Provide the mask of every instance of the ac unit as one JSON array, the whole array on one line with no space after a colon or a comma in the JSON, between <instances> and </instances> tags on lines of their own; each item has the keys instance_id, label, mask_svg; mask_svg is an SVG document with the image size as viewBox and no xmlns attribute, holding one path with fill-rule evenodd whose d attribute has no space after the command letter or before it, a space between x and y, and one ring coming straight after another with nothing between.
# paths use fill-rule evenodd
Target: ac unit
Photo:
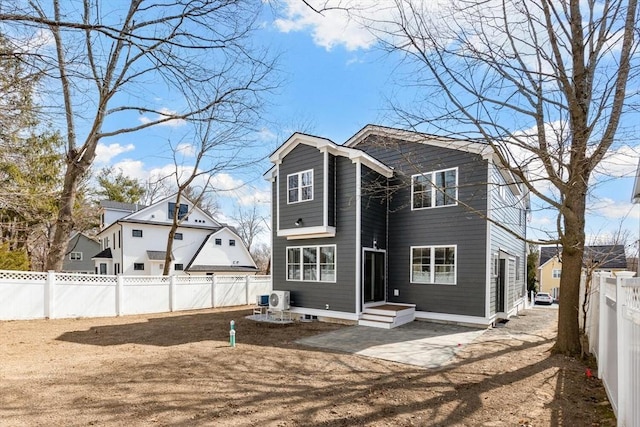
<instances>
[{"instance_id":1,"label":"ac unit","mask_svg":"<svg viewBox=\"0 0 640 427\"><path fill-rule=\"evenodd\" d=\"M273 310L288 310L290 307L290 291L272 291L269 298L269 308Z\"/></svg>"}]
</instances>

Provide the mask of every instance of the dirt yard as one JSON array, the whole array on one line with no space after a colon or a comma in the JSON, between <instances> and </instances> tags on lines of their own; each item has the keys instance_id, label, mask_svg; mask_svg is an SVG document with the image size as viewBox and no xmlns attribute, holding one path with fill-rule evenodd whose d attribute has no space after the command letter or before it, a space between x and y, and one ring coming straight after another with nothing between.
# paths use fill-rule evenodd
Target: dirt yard
<instances>
[{"instance_id":1,"label":"dirt yard","mask_svg":"<svg viewBox=\"0 0 640 427\"><path fill-rule=\"evenodd\" d=\"M345 326L325 323L297 323L290 325L259 324L244 318L248 310L217 309L195 312L99 319L0 322L0 426L313 426L612 426L616 424L600 380L587 377L585 362L548 353L554 338L557 310L537 308L483 334L480 339L462 349L452 364L433 371L349 354L322 351L294 344L297 339ZM237 347L228 347L229 320L235 319L237 327Z\"/></svg>"}]
</instances>

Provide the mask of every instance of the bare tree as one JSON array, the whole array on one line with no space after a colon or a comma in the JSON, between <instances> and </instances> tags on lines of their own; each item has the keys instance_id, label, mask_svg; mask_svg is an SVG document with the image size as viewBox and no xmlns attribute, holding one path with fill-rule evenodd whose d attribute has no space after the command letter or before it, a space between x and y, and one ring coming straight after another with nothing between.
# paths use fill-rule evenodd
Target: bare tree
<instances>
[{"instance_id":1,"label":"bare tree","mask_svg":"<svg viewBox=\"0 0 640 427\"><path fill-rule=\"evenodd\" d=\"M260 8L258 0L224 0L202 1L180 0L144 2L140 0L131 0L125 3L94 0L60 1L35 0L27 2L4 2L0 11L0 24L6 33L18 40L52 39L53 48L45 43L39 50L23 49L21 60L33 64L48 77L43 83L43 97L48 88L65 121L66 169L53 240L47 261L47 269L58 270L62 267L66 243L73 227L73 208L77 193L78 184L87 173L95 157L97 144L105 138L136 132L156 125L194 120L233 122L236 111L255 104L260 92L269 85L267 77L273 66L266 50L256 52L248 41ZM154 97L170 93L173 111L158 106Z\"/></svg>"},{"instance_id":2,"label":"bare tree","mask_svg":"<svg viewBox=\"0 0 640 427\"><path fill-rule=\"evenodd\" d=\"M255 238L265 230L265 217L260 213L258 203L253 203L252 205L246 208L239 206L236 207L232 218L237 223L236 228L247 250L251 251Z\"/></svg>"},{"instance_id":3,"label":"bare tree","mask_svg":"<svg viewBox=\"0 0 640 427\"><path fill-rule=\"evenodd\" d=\"M637 0L608 0L601 2L573 0L544 0L460 1L448 4L406 0L393 0L391 18L373 21L364 15L360 18L378 35L382 44L395 55L400 54L411 68L404 81L411 85L416 96L408 107L396 104L394 110L406 126L419 130L483 141L494 149L502 163L543 203L557 211L557 241L563 246L563 268L557 338L554 351L569 354L579 354L579 287L585 241L585 211L590 179L595 169L615 143L620 121L631 103L637 101L638 91L626 91L629 85L638 83L637 28L639 22Z\"/></svg>"},{"instance_id":4,"label":"bare tree","mask_svg":"<svg viewBox=\"0 0 640 427\"><path fill-rule=\"evenodd\" d=\"M178 144L174 147L173 156L175 170L171 177L177 191L172 223L167 240L165 260L163 274L168 276L171 265L171 256L175 234L180 224L188 217L189 211L180 213L180 205L183 197L188 198L193 204L191 211L195 207L200 207L206 210L216 205L207 203L219 189L215 181L218 174L248 167L255 163L259 159L248 154L246 149L251 146L247 137L251 129L249 121L257 111L257 104L247 104L240 108L236 109L234 121L222 122L212 118L195 121L195 137L193 143L189 144L189 154L194 156L192 164L185 165L184 144ZM214 108L210 114L218 114Z\"/></svg>"}]
</instances>

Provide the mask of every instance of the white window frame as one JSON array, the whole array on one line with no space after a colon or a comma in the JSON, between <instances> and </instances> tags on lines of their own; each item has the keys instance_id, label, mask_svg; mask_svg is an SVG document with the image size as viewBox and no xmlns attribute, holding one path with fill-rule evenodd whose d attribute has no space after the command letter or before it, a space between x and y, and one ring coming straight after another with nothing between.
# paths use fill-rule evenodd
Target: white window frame
<instances>
[{"instance_id":1,"label":"white window frame","mask_svg":"<svg viewBox=\"0 0 640 427\"><path fill-rule=\"evenodd\" d=\"M287 204L292 204L306 202L314 200L314 170L312 169L305 170L287 175ZM305 186L302 185L302 175L309 173L311 178L310 184ZM306 199L302 199L303 193L303 188L310 188L311 197ZM290 187L290 177L297 176L298 186L296 187ZM290 191L296 189L296 200L292 201L290 199Z\"/></svg>"},{"instance_id":2,"label":"white window frame","mask_svg":"<svg viewBox=\"0 0 640 427\"><path fill-rule=\"evenodd\" d=\"M552 272L552 278L556 279L560 279L561 278L561 274L562 270L560 269L553 269Z\"/></svg>"},{"instance_id":3,"label":"white window frame","mask_svg":"<svg viewBox=\"0 0 640 427\"><path fill-rule=\"evenodd\" d=\"M318 245L296 246L290 246L286 247L285 258L286 256L286 281L322 283L336 283L337 279L337 248L335 244L333 245ZM321 252L322 248L333 248L333 280L322 280L322 266L327 264L321 263ZM315 262L316 280L304 279L304 249L310 249L312 248L316 250L316 260ZM289 273L289 268L290 264L289 259L289 250L299 250L299 278L290 278Z\"/></svg>"},{"instance_id":4,"label":"white window frame","mask_svg":"<svg viewBox=\"0 0 640 427\"><path fill-rule=\"evenodd\" d=\"M439 208L457 206L458 204L458 194L459 174L458 167L455 167L438 170L411 175L411 210L418 210ZM455 171L455 183L454 188L455 194L453 197L453 203L440 205L434 205L437 199L436 197L438 193L442 193L435 184L435 174L449 171ZM416 177L426 177L430 186L431 198L431 206L415 207L414 204L414 198L415 190L414 186Z\"/></svg>"},{"instance_id":5,"label":"white window frame","mask_svg":"<svg viewBox=\"0 0 640 427\"><path fill-rule=\"evenodd\" d=\"M410 246L409 265L410 283L424 285L445 285L450 286L457 285L457 274L458 254L457 245L426 245L422 246ZM443 248L454 248L453 278L453 282L451 283L435 281L435 250ZM415 281L413 275L413 255L414 249L430 249L431 252L430 257L430 278L428 282L420 281Z\"/></svg>"},{"instance_id":6,"label":"white window frame","mask_svg":"<svg viewBox=\"0 0 640 427\"><path fill-rule=\"evenodd\" d=\"M83 253L78 251L74 251L69 253L69 260L72 261L82 261L83 259Z\"/></svg>"}]
</instances>

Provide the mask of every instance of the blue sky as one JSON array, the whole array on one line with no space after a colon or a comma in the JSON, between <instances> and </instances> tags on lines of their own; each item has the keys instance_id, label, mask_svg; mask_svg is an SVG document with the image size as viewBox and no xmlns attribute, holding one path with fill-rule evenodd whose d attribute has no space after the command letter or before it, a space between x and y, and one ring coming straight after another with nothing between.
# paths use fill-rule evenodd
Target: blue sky
<instances>
[{"instance_id":1,"label":"blue sky","mask_svg":"<svg viewBox=\"0 0 640 427\"><path fill-rule=\"evenodd\" d=\"M338 13L327 13L324 17L307 10L300 1L290 0L282 3L285 7L275 22L267 11L256 42L265 44L281 53L280 70L283 83L269 98L269 104L263 114L265 121L256 137L260 147L253 155L265 157L295 131L302 130L342 143L368 123L392 126L396 123L389 111L388 98L409 99L413 95L397 81L401 75L396 59L376 49L370 34L351 23ZM596 236L608 236L620 229L629 231L634 241L640 233L640 207L629 202L640 152L640 142L633 137L638 134L637 126L626 126L632 129L632 136L623 141L605 162L607 175L596 174L592 182L598 183L591 200L587 228L588 242L595 243ZM179 136L182 123L170 123L145 133L123 136L106 140L100 147L96 169L108 165L120 168L129 175L144 179L155 171L170 170L173 165L158 147ZM240 189L220 193L221 216L224 220L231 215L235 204L249 205L256 200L268 213L269 189L261 174L271 166L266 158L255 167L216 176L216 185L223 189ZM540 230L555 230L555 216L548 212L533 212L530 223L532 235L542 237ZM185 163L189 161L189 146L184 144ZM163 102L163 95L158 93L158 103Z\"/></svg>"}]
</instances>

